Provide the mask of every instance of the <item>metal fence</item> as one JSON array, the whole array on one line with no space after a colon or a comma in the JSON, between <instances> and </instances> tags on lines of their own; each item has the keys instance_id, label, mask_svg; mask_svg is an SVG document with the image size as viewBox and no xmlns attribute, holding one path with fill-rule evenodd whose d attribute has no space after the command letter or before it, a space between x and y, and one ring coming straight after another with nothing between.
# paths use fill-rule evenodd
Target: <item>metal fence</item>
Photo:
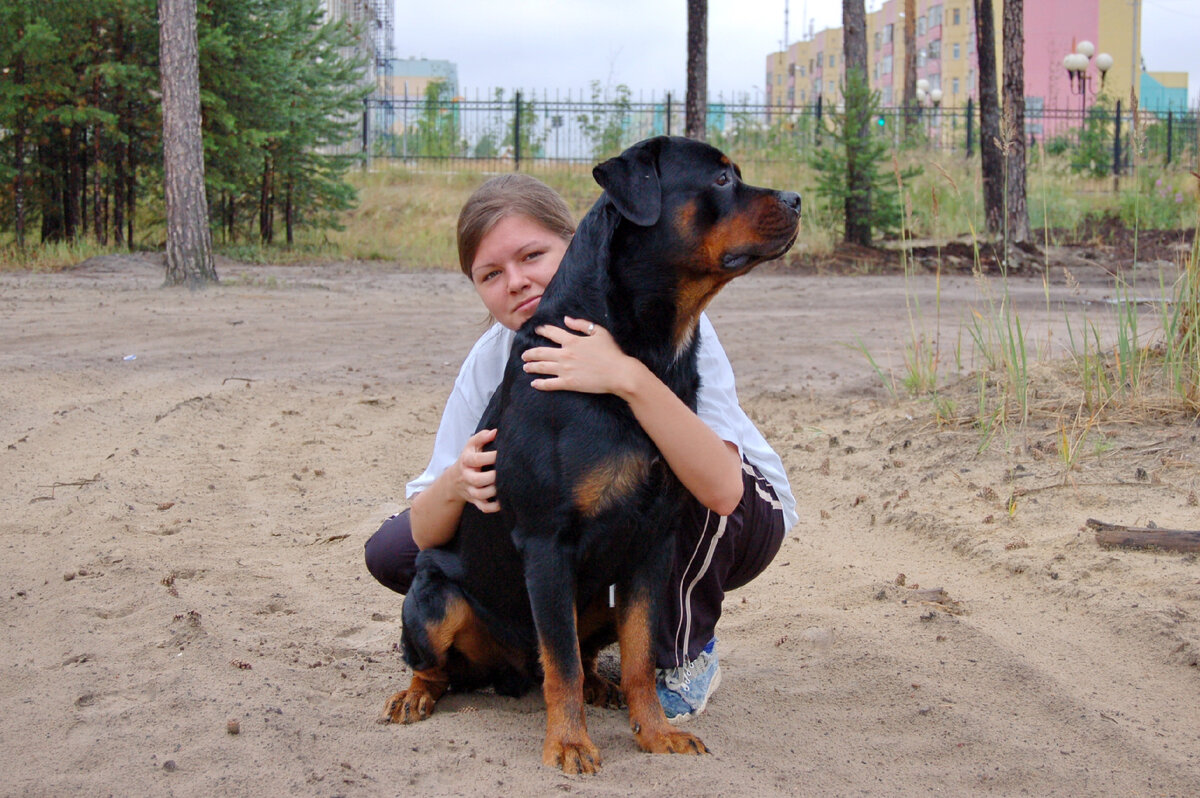
<instances>
[{"instance_id":1,"label":"metal fence","mask_svg":"<svg viewBox=\"0 0 1200 798\"><path fill-rule=\"evenodd\" d=\"M372 97L365 102L359 144L371 159L399 160L415 164L469 162L482 169L515 169L534 164L592 164L643 138L663 134L682 134L685 116L682 102L671 95L649 102L621 98L601 100L528 99L519 92L507 97L498 91L491 100ZM707 120L708 140L742 161L793 161L806 158L832 137L840 110L821 103L790 108L746 103L709 102ZM1134 121L1128 110L1100 105L1077 109L1048 109L1029 103L1024 112L1029 157L1061 156L1078 169L1098 174L1124 171L1130 159ZM970 102L962 107L882 108L873 120L872 131L897 146L912 146L972 156L979 148L979 107ZM1141 112L1139 118L1140 159L1196 169L1198 161L1198 112Z\"/></svg>"}]
</instances>

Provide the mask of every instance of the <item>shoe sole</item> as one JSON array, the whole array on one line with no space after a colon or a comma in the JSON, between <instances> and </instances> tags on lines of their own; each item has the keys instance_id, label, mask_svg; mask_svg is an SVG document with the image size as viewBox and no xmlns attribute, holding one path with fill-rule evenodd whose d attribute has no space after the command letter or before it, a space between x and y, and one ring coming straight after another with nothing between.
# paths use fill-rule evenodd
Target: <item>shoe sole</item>
<instances>
[{"instance_id":1,"label":"shoe sole","mask_svg":"<svg viewBox=\"0 0 1200 798\"><path fill-rule=\"evenodd\" d=\"M710 683L709 688L700 706L689 713L677 715L673 717L667 718L668 722L673 725L677 725L695 717L704 712L707 706L709 699L719 686L721 682L721 671L719 662L715 673Z\"/></svg>"}]
</instances>

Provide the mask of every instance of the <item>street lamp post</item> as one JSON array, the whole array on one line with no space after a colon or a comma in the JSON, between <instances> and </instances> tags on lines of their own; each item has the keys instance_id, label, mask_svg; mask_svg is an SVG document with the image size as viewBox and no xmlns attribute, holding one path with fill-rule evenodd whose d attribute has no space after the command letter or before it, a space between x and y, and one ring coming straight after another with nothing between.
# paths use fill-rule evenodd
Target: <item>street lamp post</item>
<instances>
[{"instance_id":1,"label":"street lamp post","mask_svg":"<svg viewBox=\"0 0 1200 798\"><path fill-rule=\"evenodd\" d=\"M1089 92L1089 83L1095 80L1088 73L1088 69L1095 52L1095 47L1092 42L1085 40L1077 44L1073 53L1067 55L1063 60L1063 66L1067 69L1071 92L1081 96L1081 119L1086 122L1086 105ZM1095 56L1095 63L1100 76L1102 90L1107 72L1112 68L1114 60L1111 55L1103 52ZM1097 93L1092 89L1091 94Z\"/></svg>"},{"instance_id":2,"label":"street lamp post","mask_svg":"<svg viewBox=\"0 0 1200 798\"><path fill-rule=\"evenodd\" d=\"M930 82L926 79L922 78L917 81L916 88L917 86L916 95L918 107L918 114L922 113L924 108L931 107L936 112L943 98L943 91L939 88L931 88ZM927 133L931 133L932 129L935 125L933 118L934 114L931 114L927 123Z\"/></svg>"}]
</instances>

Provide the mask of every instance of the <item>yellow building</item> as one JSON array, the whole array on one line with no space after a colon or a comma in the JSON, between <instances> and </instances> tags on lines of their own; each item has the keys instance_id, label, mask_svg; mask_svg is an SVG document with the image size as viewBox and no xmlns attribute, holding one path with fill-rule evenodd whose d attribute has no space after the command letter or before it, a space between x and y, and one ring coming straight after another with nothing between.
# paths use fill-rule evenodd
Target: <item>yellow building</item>
<instances>
[{"instance_id":1,"label":"yellow building","mask_svg":"<svg viewBox=\"0 0 1200 798\"><path fill-rule=\"evenodd\" d=\"M1117 0L1045 0L1025 4L1024 35L1025 92L1029 108L1068 108L1078 101L1077 85L1068 80L1062 61L1080 41L1092 41L1096 53L1108 52L1114 61L1103 82L1104 90L1127 100L1131 87L1140 85L1140 4ZM958 107L977 96L975 29L972 0L916 0L915 35L917 78L928 82L930 95L948 107ZM786 50L766 56L766 103L772 107L793 108L816 104L818 96L825 103L838 102L844 74L841 28L830 28L788 46ZM868 62L871 87L879 92L881 105L889 108L902 104L904 81L904 0L886 0L879 9L867 15ZM994 0L998 84L1002 68L1002 0ZM1099 92L1102 83L1094 59L1089 60L1087 89L1090 95ZM1172 88L1179 81L1172 76Z\"/></svg>"}]
</instances>

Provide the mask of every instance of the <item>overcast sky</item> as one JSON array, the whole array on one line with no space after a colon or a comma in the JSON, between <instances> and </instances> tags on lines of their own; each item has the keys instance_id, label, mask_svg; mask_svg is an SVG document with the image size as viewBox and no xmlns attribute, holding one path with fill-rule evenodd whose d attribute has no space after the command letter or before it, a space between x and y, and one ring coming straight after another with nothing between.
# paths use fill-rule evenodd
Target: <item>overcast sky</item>
<instances>
[{"instance_id":1,"label":"overcast sky","mask_svg":"<svg viewBox=\"0 0 1200 798\"><path fill-rule=\"evenodd\" d=\"M492 87L578 94L596 80L605 86L628 85L636 98L670 90L681 96L686 86L686 0L395 0L396 56L449 60L457 65L459 84L471 97ZM762 95L766 54L780 49L785 37L784 8L789 7L788 41L800 40L807 19L815 19L815 30L841 25L841 0L721 0L708 0L708 79L710 95L732 99L748 92L752 101ZM1143 0L1143 57L1149 70L1189 71L1189 95L1194 106L1200 96L1200 0ZM1128 57L1129 47L1111 46L1113 57ZM878 9L881 0L867 0L867 11Z\"/></svg>"}]
</instances>

